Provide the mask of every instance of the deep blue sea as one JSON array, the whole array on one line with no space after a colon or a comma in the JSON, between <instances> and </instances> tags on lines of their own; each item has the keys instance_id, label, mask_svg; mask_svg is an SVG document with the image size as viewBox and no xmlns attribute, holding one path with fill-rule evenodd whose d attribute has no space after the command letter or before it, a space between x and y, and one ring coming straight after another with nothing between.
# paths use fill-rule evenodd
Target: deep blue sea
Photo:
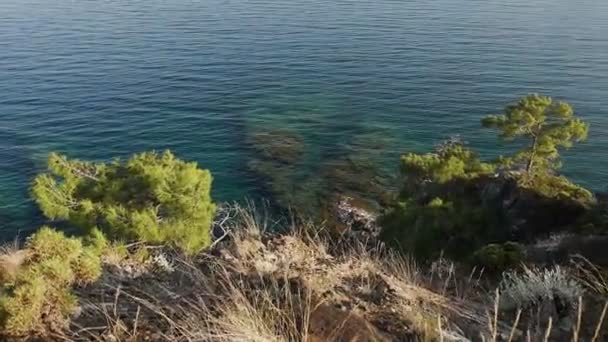
<instances>
[{"instance_id":1,"label":"deep blue sea","mask_svg":"<svg viewBox=\"0 0 608 342\"><path fill-rule=\"evenodd\" d=\"M505 105L530 92L538 92L571 102L577 113L591 124L590 140L568 152L563 173L596 190L605 190L608 183L608 50L608 0L144 0L0 0L0 236L7 237L33 229L40 221L27 189L35 173L43 169L48 152L61 151L73 157L103 160L151 149L172 149L182 158L194 160L214 172L214 197L220 201L260 197L259 184L244 165L251 156L247 136L252 132L276 129L296 131L307 141L307 165L303 171L313 173L321 162L370 146L383 146L370 152L387 170L396 172L399 154L405 151L425 151L444 138L457 133L488 158L506 151L493 132L480 129L479 120L485 114L500 112Z\"/></svg>"}]
</instances>

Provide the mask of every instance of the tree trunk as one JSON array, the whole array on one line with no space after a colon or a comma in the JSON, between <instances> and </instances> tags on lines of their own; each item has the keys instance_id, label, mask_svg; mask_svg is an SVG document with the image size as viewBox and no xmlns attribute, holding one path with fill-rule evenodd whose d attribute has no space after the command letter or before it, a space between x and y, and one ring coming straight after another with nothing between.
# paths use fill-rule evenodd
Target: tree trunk
<instances>
[{"instance_id":1,"label":"tree trunk","mask_svg":"<svg viewBox=\"0 0 608 342\"><path fill-rule=\"evenodd\" d=\"M529 176L533 167L535 155L536 155L537 143L538 138L536 134L533 139L533 141L532 150L527 163L526 168L526 172Z\"/></svg>"}]
</instances>

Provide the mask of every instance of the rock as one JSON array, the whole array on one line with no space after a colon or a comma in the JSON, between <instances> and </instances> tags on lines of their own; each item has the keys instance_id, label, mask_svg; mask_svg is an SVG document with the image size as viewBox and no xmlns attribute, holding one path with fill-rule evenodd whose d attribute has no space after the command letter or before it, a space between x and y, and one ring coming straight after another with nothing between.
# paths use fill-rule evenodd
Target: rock
<instances>
[{"instance_id":1,"label":"rock","mask_svg":"<svg viewBox=\"0 0 608 342\"><path fill-rule=\"evenodd\" d=\"M556 234L526 247L526 258L535 263L567 262L571 255L579 254L598 266L608 266L608 236L602 235L588 235L584 236L572 234Z\"/></svg>"},{"instance_id":2,"label":"rock","mask_svg":"<svg viewBox=\"0 0 608 342\"><path fill-rule=\"evenodd\" d=\"M293 132L276 130L274 131L257 133L252 135L249 140L250 144L261 159L268 160L290 165L295 163L300 160L304 151L304 147L302 139Z\"/></svg>"},{"instance_id":3,"label":"rock","mask_svg":"<svg viewBox=\"0 0 608 342\"><path fill-rule=\"evenodd\" d=\"M575 200L552 198L547 198L529 189L522 188L512 176L499 174L478 180L476 186L481 196L481 201L485 207L496 212L507 226L508 238L523 242L531 242L542 236L548 237L550 233L566 229L577 222L586 212L585 205Z\"/></svg>"},{"instance_id":4,"label":"rock","mask_svg":"<svg viewBox=\"0 0 608 342\"><path fill-rule=\"evenodd\" d=\"M354 205L354 199L343 195L339 200L335 208L336 221L345 226L345 234L361 237L376 239L380 233L380 228L377 222L377 214L371 212L358 206Z\"/></svg>"}]
</instances>

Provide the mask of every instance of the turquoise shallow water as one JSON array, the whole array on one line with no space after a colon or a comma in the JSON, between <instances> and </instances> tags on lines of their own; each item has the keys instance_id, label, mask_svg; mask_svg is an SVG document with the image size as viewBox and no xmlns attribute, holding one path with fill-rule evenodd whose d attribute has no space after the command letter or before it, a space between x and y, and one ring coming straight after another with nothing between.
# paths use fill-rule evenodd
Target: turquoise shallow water
<instances>
[{"instance_id":1,"label":"turquoise shallow water","mask_svg":"<svg viewBox=\"0 0 608 342\"><path fill-rule=\"evenodd\" d=\"M381 143L382 151L374 154L388 169L395 169L399 153L408 150L421 151L456 132L489 157L504 151L492 133L479 129L480 116L499 111L507 103L528 92L542 92L571 102L579 114L591 123L590 141L568 153L564 173L595 190L604 190L608 181L608 162L604 152L608 147L608 2L604 0L379 0L375 1L275 0L148 0L144 1L84 0L3 0L0 4L0 237L11 237L18 231L28 231L39 223L36 209L28 200L28 186L34 174L43 167L47 152L60 151L79 158L107 159L149 149L171 149L184 158L195 160L215 174L214 196L221 201L260 196L258 184L244 166L250 155L246 136L252 131L284 127L299 132L308 143L308 172L315 172L315 165L356 148Z\"/></svg>"}]
</instances>

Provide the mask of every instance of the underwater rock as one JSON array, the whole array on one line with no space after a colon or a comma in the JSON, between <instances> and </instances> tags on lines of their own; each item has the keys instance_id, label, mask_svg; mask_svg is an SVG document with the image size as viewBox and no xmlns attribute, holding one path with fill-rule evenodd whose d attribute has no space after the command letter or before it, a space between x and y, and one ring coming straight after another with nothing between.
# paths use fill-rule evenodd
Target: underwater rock
<instances>
[{"instance_id":1,"label":"underwater rock","mask_svg":"<svg viewBox=\"0 0 608 342\"><path fill-rule=\"evenodd\" d=\"M302 139L297 135L287 131L274 130L276 131L262 132L253 134L248 140L251 146L254 150L258 159L272 161L284 164L292 165L298 162L302 157L304 150L304 145Z\"/></svg>"},{"instance_id":2,"label":"underwater rock","mask_svg":"<svg viewBox=\"0 0 608 342\"><path fill-rule=\"evenodd\" d=\"M349 145L345 148L344 154L336 153L336 157L325 156L323 160L309 167L302 161L310 159L302 138L295 133L285 130L275 130L271 131L255 133L248 139L254 154L247 164L250 171L254 173L262 185L262 190L267 192L273 203L283 209L289 210L299 218L325 221L331 228L344 225L334 218L337 205L343 197L358 198L357 202L373 211L377 211L390 195L391 177L382 171L372 157Z\"/></svg>"},{"instance_id":3,"label":"underwater rock","mask_svg":"<svg viewBox=\"0 0 608 342\"><path fill-rule=\"evenodd\" d=\"M254 133L248 140L253 152L252 158L248 161L247 166L250 171L260 180L263 190L268 192L273 202L283 208L289 208L295 205L293 202L295 198L294 194L298 193L297 186L300 182L295 181L296 165L302 160L304 149L303 141L297 134L284 130L275 130L273 131Z\"/></svg>"},{"instance_id":4,"label":"underwater rock","mask_svg":"<svg viewBox=\"0 0 608 342\"><path fill-rule=\"evenodd\" d=\"M391 191L390 181L391 177L385 173L369 159L347 156L345 158L325 164L321 172L321 176L325 181L327 185L327 190L336 193L347 195L355 195L359 198L375 204L376 207L385 202Z\"/></svg>"}]
</instances>

